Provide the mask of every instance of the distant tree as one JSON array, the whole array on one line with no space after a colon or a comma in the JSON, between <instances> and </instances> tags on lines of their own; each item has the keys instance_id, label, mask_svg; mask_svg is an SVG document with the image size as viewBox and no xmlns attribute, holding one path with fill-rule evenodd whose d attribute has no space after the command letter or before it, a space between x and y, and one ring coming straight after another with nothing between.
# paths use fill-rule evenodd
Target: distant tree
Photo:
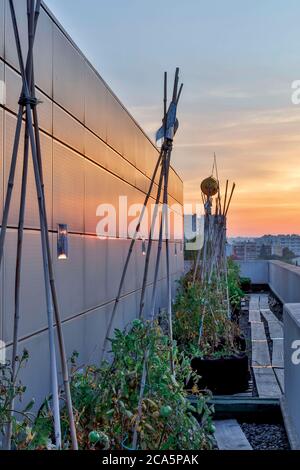
<instances>
[{"instance_id":1,"label":"distant tree","mask_svg":"<svg viewBox=\"0 0 300 470\"><path fill-rule=\"evenodd\" d=\"M290 260L291 259L296 257L296 256L289 248L285 247L283 250L282 257L284 259Z\"/></svg>"}]
</instances>

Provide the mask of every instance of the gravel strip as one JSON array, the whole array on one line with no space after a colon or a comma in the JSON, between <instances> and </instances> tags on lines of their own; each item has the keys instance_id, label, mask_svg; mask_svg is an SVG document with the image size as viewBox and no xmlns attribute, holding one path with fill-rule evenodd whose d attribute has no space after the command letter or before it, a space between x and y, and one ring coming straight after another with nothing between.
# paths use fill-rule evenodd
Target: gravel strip
<instances>
[{"instance_id":1,"label":"gravel strip","mask_svg":"<svg viewBox=\"0 0 300 470\"><path fill-rule=\"evenodd\" d=\"M279 424L266 424L244 423L240 424L240 425L249 442L254 450L290 450L288 439L283 425Z\"/></svg>"}]
</instances>

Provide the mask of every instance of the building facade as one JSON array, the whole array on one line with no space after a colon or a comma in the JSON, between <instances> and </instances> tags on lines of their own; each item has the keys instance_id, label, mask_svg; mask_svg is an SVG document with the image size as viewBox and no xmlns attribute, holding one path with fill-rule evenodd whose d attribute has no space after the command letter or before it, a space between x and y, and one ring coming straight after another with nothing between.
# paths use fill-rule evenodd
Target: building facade
<instances>
[{"instance_id":1,"label":"building facade","mask_svg":"<svg viewBox=\"0 0 300 470\"><path fill-rule=\"evenodd\" d=\"M158 150L145 134L97 72L83 55L43 3L37 29L34 56L39 113L47 211L57 289L68 356L75 350L79 352L79 364L97 363L130 241L118 231L122 215L119 209L119 197L127 197L127 205L143 203L158 156ZM29 362L21 374L29 396L35 396L38 403L50 390L49 358L46 309L37 201L32 166L30 161L27 196L21 290L20 348L29 350ZM2 213L16 124L16 116L21 87L21 82L8 0L0 0L0 79L3 91L0 109L0 208ZM15 263L24 130L23 126L16 177L1 273L0 296L0 338L7 344L9 358L13 331ZM137 314L142 283L145 258L142 252L142 240L138 240L135 246L114 326L123 329ZM100 204L111 204L116 210L116 236L97 237L98 220L97 209ZM180 217L183 200L183 186L181 180L172 167L169 184L169 199ZM173 238L171 245L171 269L175 295L175 282L183 272L183 251ZM66 224L68 229L69 254L67 260L57 260L57 224ZM15 5L25 57L27 43L27 31L26 0L16 0ZM159 276L157 307L166 306L166 263L163 255ZM149 305L157 242L154 242L154 254L151 262L145 312ZM154 203L155 191L150 202Z\"/></svg>"}]
</instances>

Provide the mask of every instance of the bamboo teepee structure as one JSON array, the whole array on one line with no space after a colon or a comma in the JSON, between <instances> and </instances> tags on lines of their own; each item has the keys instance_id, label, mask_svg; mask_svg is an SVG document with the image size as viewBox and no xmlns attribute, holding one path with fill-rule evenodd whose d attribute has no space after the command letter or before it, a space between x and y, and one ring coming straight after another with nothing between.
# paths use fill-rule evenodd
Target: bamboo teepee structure
<instances>
[{"instance_id":1,"label":"bamboo teepee structure","mask_svg":"<svg viewBox=\"0 0 300 470\"><path fill-rule=\"evenodd\" d=\"M29 156L31 150L39 212L40 228L43 262L43 268L47 309L49 347L50 355L49 359L51 375L52 409L54 425L55 445L57 449L61 449L61 433L60 410L58 383L58 368L56 354L54 321L55 319L64 386L73 449L78 449L74 417L71 398L68 368L55 282L50 248L43 176L43 162L40 139L38 113L37 109L38 101L35 94L34 62L33 51L38 21L40 12L41 0L27 0L28 49L26 63L23 59L23 54L16 14L13 0L9 0L9 5L22 81L15 135L1 226L0 245L0 267L2 262L9 214L17 164L23 116L25 116L25 129L22 180L19 215L15 281L15 294L12 360L12 381L15 386L16 374L16 367L19 337L19 327L21 310L20 301L20 289L23 243L24 222ZM11 446L12 422L12 415L8 424L5 446L8 450ZM13 399L9 407L13 409Z\"/></svg>"},{"instance_id":2,"label":"bamboo teepee structure","mask_svg":"<svg viewBox=\"0 0 300 470\"><path fill-rule=\"evenodd\" d=\"M203 290L208 292L213 282L222 303L225 300L228 320L231 316L228 283L227 258L226 250L227 236L227 217L236 185L233 183L229 194L229 180L226 181L225 192L223 202L221 192L216 157L214 154L214 163L211 176L203 180L201 184L201 191L204 210L204 228L203 247L198 251L193 273L193 284L198 281L201 285ZM203 332L203 325L204 313L200 322L199 333L199 344L201 340Z\"/></svg>"}]
</instances>

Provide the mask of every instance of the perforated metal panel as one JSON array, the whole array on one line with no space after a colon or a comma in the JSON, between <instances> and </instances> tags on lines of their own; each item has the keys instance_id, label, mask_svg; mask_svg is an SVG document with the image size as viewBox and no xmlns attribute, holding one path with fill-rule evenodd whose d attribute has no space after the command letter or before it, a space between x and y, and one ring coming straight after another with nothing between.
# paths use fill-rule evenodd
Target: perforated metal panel
<instances>
[{"instance_id":1,"label":"perforated metal panel","mask_svg":"<svg viewBox=\"0 0 300 470\"><path fill-rule=\"evenodd\" d=\"M107 94L108 92L106 87L102 80L98 77L94 71L88 67L85 67L85 125L105 141L107 137Z\"/></svg>"},{"instance_id":2,"label":"perforated metal panel","mask_svg":"<svg viewBox=\"0 0 300 470\"><path fill-rule=\"evenodd\" d=\"M4 0L0 0L0 58L4 58L4 22L5 18L4 5Z\"/></svg>"},{"instance_id":3,"label":"perforated metal panel","mask_svg":"<svg viewBox=\"0 0 300 470\"><path fill-rule=\"evenodd\" d=\"M80 54L75 49L68 40L58 28L54 25L53 36L53 94L54 100L82 122L84 122L85 79L85 65L84 60Z\"/></svg>"},{"instance_id":4,"label":"perforated metal panel","mask_svg":"<svg viewBox=\"0 0 300 470\"><path fill-rule=\"evenodd\" d=\"M34 59L35 71L36 85L44 91L48 96L52 97L52 88L53 66L53 23L42 7L40 13L36 33L36 37L34 47Z\"/></svg>"},{"instance_id":5,"label":"perforated metal panel","mask_svg":"<svg viewBox=\"0 0 300 470\"><path fill-rule=\"evenodd\" d=\"M91 132L85 128L85 155L90 159L102 166L102 167L107 168L107 158L108 148L106 144L97 137Z\"/></svg>"},{"instance_id":6,"label":"perforated metal panel","mask_svg":"<svg viewBox=\"0 0 300 470\"><path fill-rule=\"evenodd\" d=\"M15 68L20 71L19 64L14 33L12 24L11 15L9 4L9 0L6 0L5 5L5 60ZM20 40L22 47L23 60L25 63L28 49L27 21L27 2L23 1L14 1L14 5L15 9L19 32Z\"/></svg>"},{"instance_id":7,"label":"perforated metal panel","mask_svg":"<svg viewBox=\"0 0 300 470\"><path fill-rule=\"evenodd\" d=\"M39 101L39 103L37 109L39 125L39 128L50 134L52 134L53 128L53 115L52 117L53 111L53 104L51 100L44 94L42 93L38 90L36 90L36 96Z\"/></svg>"},{"instance_id":8,"label":"perforated metal panel","mask_svg":"<svg viewBox=\"0 0 300 470\"><path fill-rule=\"evenodd\" d=\"M41 132L41 145L46 202L46 206L48 217L49 228L52 228L52 139ZM32 161L31 152L29 152L28 178L27 185L25 219L25 227L32 228L39 228L40 226L35 180ZM9 218L9 225L14 226L18 224L22 176L24 144L24 125L23 125L19 149L15 180ZM9 173L17 119L6 111L5 116L5 146L4 169L5 193Z\"/></svg>"},{"instance_id":9,"label":"perforated metal panel","mask_svg":"<svg viewBox=\"0 0 300 470\"><path fill-rule=\"evenodd\" d=\"M35 50L35 79L44 93L38 91L36 96L44 102L38 106L40 127L51 135L54 120L54 139L41 134L49 226L56 230L58 222L67 224L69 233L69 257L66 261L57 260L57 232L52 233L52 247L58 293L68 358L75 349L80 353L80 363L97 362L109 317L118 288L130 240L120 239L98 240L95 235L99 216L95 215L99 204L112 204L116 211L118 236L119 222L119 196L128 196L127 204L143 203L159 153L132 120L126 111L60 29L42 8L38 26ZM23 373L31 394L41 399L49 392L49 355L47 334L39 331L47 326L39 231L29 231L39 226L35 184L30 162L26 214L26 232L24 268L26 277L22 285L22 335L33 335L21 342L20 347L27 347L32 357ZM117 314L113 327L124 328L138 313L145 261L142 251L142 243L140 239L135 245ZM12 339L13 290L15 262L16 230L10 229L5 255L3 300L5 313L3 322L5 339ZM16 121L15 117L8 113L5 117L4 145L0 131L0 170L3 179L7 180ZM21 88L20 76L8 65L6 69L7 93L7 107L16 112ZM18 63L9 10L6 7L6 61L18 70ZM20 160L17 170L9 225L16 226L18 220L23 138L20 143ZM26 1L15 0L22 45L27 49L27 28ZM166 306L166 264L164 243L159 276L157 307ZM183 265L183 255L178 244L175 258L175 245L171 244L171 265L174 281ZM154 242L147 289L145 313L150 308L157 242ZM182 199L182 183L171 170L170 185L170 202ZM0 55L3 54L3 1L8 7L8 1L0 0ZM54 114L52 102L45 95L53 96L56 102ZM2 169L2 146L6 148ZM2 202L3 189L0 185L0 206ZM3 112L0 108L0 130ZM0 81L3 67L0 60ZM151 194L155 199L157 186ZM148 237L150 220L146 232ZM109 149L105 141L114 149Z\"/></svg>"},{"instance_id":10,"label":"perforated metal panel","mask_svg":"<svg viewBox=\"0 0 300 470\"><path fill-rule=\"evenodd\" d=\"M108 298L113 300L116 296L117 291L120 281L121 275L121 271L120 266L123 266L124 262L124 244L122 240L115 239L117 240L108 239L107 262L107 273L115 273L106 276L106 290Z\"/></svg>"},{"instance_id":11,"label":"perforated metal panel","mask_svg":"<svg viewBox=\"0 0 300 470\"><path fill-rule=\"evenodd\" d=\"M144 143L144 136L140 129L138 128L135 133L136 135L136 147L135 152L136 154L135 159L136 167L141 170L142 173L146 174L146 151Z\"/></svg>"},{"instance_id":12,"label":"perforated metal panel","mask_svg":"<svg viewBox=\"0 0 300 470\"><path fill-rule=\"evenodd\" d=\"M107 255L107 249L108 241L105 239L100 239L94 236L86 236L84 239L84 255L85 259L84 274L84 306L85 310L95 308L111 299L107 299L106 284L107 262L108 264Z\"/></svg>"},{"instance_id":13,"label":"perforated metal panel","mask_svg":"<svg viewBox=\"0 0 300 470\"><path fill-rule=\"evenodd\" d=\"M42 259L40 232L36 231L24 231L22 267L21 274L21 293L20 328L19 333L21 337L34 333L47 326L47 319ZM16 261L17 230L8 230L5 246L4 271L4 341L8 343L12 340L13 331L14 299L15 265Z\"/></svg>"},{"instance_id":14,"label":"perforated metal panel","mask_svg":"<svg viewBox=\"0 0 300 470\"><path fill-rule=\"evenodd\" d=\"M3 156L4 138L3 140L4 134L4 128L3 109L0 108L0 210L2 215L3 205L3 181L4 183L3 174Z\"/></svg>"},{"instance_id":15,"label":"perforated metal panel","mask_svg":"<svg viewBox=\"0 0 300 470\"><path fill-rule=\"evenodd\" d=\"M6 97L6 104L7 108L16 113L18 112L18 102L21 92L22 83L20 75L17 73L10 67L6 65L5 68L5 75Z\"/></svg>"},{"instance_id":16,"label":"perforated metal panel","mask_svg":"<svg viewBox=\"0 0 300 470\"><path fill-rule=\"evenodd\" d=\"M57 238L55 233L53 237L53 253L54 267L59 303L61 310L61 315L63 319L69 318L84 311L84 237L79 235L68 234L69 251L68 260L57 260Z\"/></svg>"},{"instance_id":17,"label":"perforated metal panel","mask_svg":"<svg viewBox=\"0 0 300 470\"><path fill-rule=\"evenodd\" d=\"M115 98L111 93L107 93L107 141L111 147L121 154L123 154L124 140L124 129L121 128L122 122L123 111L119 104Z\"/></svg>"},{"instance_id":18,"label":"perforated metal panel","mask_svg":"<svg viewBox=\"0 0 300 470\"><path fill-rule=\"evenodd\" d=\"M135 168L121 156L108 147L107 152L107 168L116 175L135 186Z\"/></svg>"},{"instance_id":19,"label":"perforated metal panel","mask_svg":"<svg viewBox=\"0 0 300 470\"><path fill-rule=\"evenodd\" d=\"M75 319L63 323L62 327L63 329L67 358L71 357L74 351L79 352L78 364L99 364L101 347L104 337L106 329L108 314L108 307L106 306L92 311ZM51 389L50 378L49 355L49 345L47 332L45 331L20 342L20 350L26 349L29 353L29 360L26 366L20 371L20 379L22 383L28 385L27 389L24 395L24 402L27 403L35 396L35 406L33 411L37 411L48 394ZM57 348L58 368L58 376L59 384L62 385L62 376L58 350ZM11 351L11 347L8 352L10 358Z\"/></svg>"},{"instance_id":20,"label":"perforated metal panel","mask_svg":"<svg viewBox=\"0 0 300 470\"><path fill-rule=\"evenodd\" d=\"M96 234L97 225L101 218L96 215L97 208L101 204L111 204L115 208L117 214L118 206L118 195L117 186L118 180L114 176L92 163L86 160L85 165L85 233ZM101 236L105 234L101 232Z\"/></svg>"},{"instance_id":21,"label":"perforated metal panel","mask_svg":"<svg viewBox=\"0 0 300 470\"><path fill-rule=\"evenodd\" d=\"M84 158L69 149L63 145L54 141L53 146L53 213L54 225L61 223L67 224L69 231L73 231L82 233L84 229Z\"/></svg>"},{"instance_id":22,"label":"perforated metal panel","mask_svg":"<svg viewBox=\"0 0 300 470\"><path fill-rule=\"evenodd\" d=\"M53 106L53 133L54 137L83 154L84 152L84 127L77 121L55 104Z\"/></svg>"}]
</instances>

